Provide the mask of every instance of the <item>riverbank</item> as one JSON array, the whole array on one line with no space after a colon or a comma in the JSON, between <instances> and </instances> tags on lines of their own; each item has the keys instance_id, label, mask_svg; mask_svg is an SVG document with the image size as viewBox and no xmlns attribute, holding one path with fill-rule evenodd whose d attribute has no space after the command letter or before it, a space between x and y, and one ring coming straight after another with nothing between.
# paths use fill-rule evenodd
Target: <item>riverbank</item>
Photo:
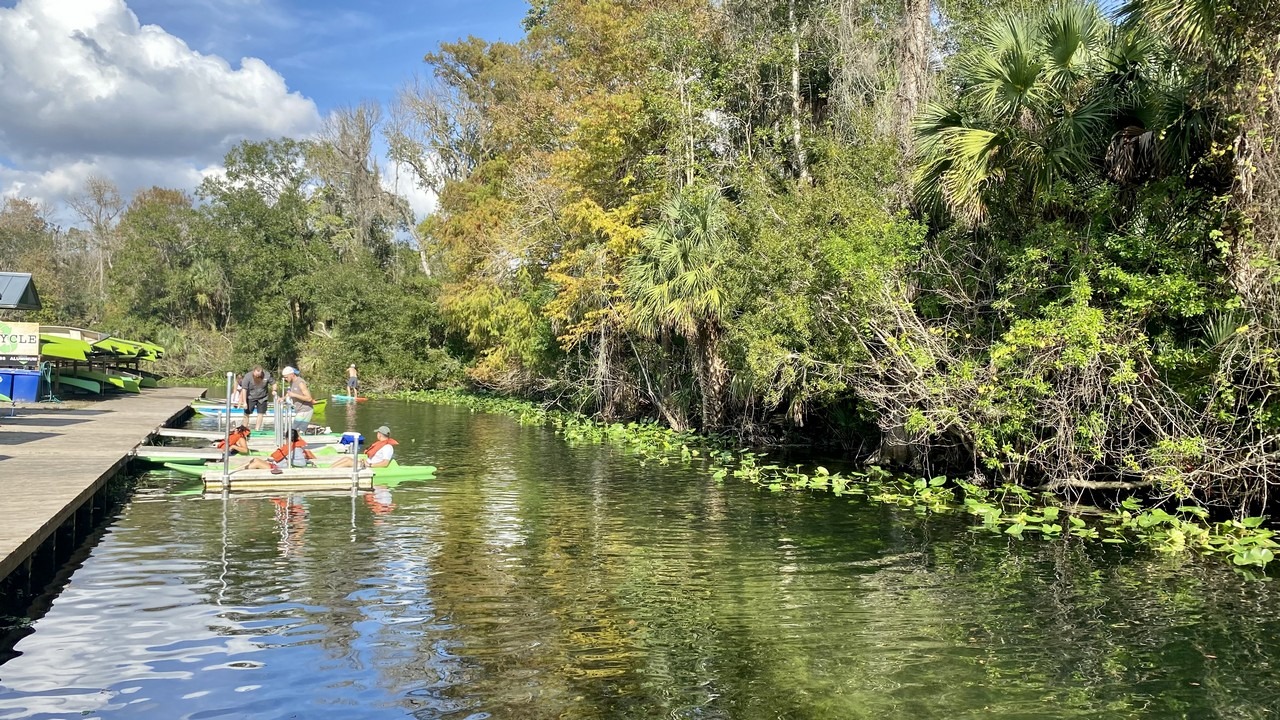
<instances>
[{"instance_id":1,"label":"riverbank","mask_svg":"<svg viewBox=\"0 0 1280 720\"><path fill-rule=\"evenodd\" d=\"M848 495L934 514L965 513L973 518L972 530L1016 538L1140 545L1169 555L1188 554L1222 557L1250 577L1267 568L1280 548L1275 531L1259 516L1212 522L1208 509L1194 504L1145 505L1135 497L1123 498L1111 509L1068 503L1052 493L1031 491L1011 484L987 488L969 480L941 476L926 478L900 476L875 465L859 471L833 472L823 466L773 463L766 452L735 447L724 440L688 432L677 432L653 422L606 423L578 414L546 408L527 401L448 390L402 392L385 397L460 406L514 416L521 424L549 426L570 443L607 443L637 454L646 462L668 463L679 462L701 470L719 482L732 477L778 492L790 490L829 492L837 497Z\"/></svg>"}]
</instances>

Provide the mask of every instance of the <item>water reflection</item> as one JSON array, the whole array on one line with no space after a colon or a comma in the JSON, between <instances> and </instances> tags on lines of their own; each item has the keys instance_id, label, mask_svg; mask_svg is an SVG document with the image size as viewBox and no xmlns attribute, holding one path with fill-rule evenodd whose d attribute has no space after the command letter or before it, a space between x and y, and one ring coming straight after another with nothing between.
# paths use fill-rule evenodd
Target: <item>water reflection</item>
<instances>
[{"instance_id":1,"label":"water reflection","mask_svg":"<svg viewBox=\"0 0 1280 720\"><path fill-rule=\"evenodd\" d=\"M1277 597L1268 584L1243 582L1220 565L1096 551L1069 543L1014 543L968 533L959 519L934 519L830 497L770 493L730 482L721 485L678 468L646 466L611 448L567 446L542 429L520 427L506 418L428 406L372 402L350 410L345 428L396 427L402 461L440 464L439 480L367 493L218 499L176 496L178 479L150 478L9 663L0 667L0 717L211 717L635 718L1268 717L1280 701Z\"/></svg>"}]
</instances>

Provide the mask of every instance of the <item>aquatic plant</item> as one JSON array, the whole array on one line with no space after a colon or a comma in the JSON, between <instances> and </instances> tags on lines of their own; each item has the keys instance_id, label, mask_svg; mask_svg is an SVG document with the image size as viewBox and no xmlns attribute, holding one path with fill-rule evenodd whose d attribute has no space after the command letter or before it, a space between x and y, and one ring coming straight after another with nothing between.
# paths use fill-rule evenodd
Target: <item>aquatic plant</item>
<instances>
[{"instance_id":1,"label":"aquatic plant","mask_svg":"<svg viewBox=\"0 0 1280 720\"><path fill-rule=\"evenodd\" d=\"M769 461L767 453L733 447L720 438L676 431L653 422L610 423L521 400L449 390L404 392L388 397L466 407L474 410L512 415L523 425L548 425L569 443L610 444L636 454L642 462L681 463L704 470L717 483L731 477L777 492L788 490L826 491L838 497L848 495L927 513L963 512L974 517L972 530L1024 539L1035 536L1115 544L1139 544L1167 554L1191 553L1226 557L1239 568L1266 568L1280 548L1273 530L1265 526L1264 516L1213 522L1208 509L1195 505L1180 505L1171 512L1159 506L1145 507L1134 497L1126 498L1111 510L1078 505L1064 506L1058 496L1010 484L987 488L975 481L941 476L922 478L899 475L874 465L860 471L834 472L823 466L783 465Z\"/></svg>"}]
</instances>

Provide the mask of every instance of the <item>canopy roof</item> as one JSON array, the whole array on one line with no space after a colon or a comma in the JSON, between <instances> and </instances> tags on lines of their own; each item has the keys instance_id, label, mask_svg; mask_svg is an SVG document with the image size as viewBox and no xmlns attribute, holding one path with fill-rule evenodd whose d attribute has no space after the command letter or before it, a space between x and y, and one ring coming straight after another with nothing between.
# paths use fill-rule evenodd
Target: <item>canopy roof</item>
<instances>
[{"instance_id":1,"label":"canopy roof","mask_svg":"<svg viewBox=\"0 0 1280 720\"><path fill-rule=\"evenodd\" d=\"M42 306L30 273L22 273L0 272L0 309L39 310Z\"/></svg>"}]
</instances>

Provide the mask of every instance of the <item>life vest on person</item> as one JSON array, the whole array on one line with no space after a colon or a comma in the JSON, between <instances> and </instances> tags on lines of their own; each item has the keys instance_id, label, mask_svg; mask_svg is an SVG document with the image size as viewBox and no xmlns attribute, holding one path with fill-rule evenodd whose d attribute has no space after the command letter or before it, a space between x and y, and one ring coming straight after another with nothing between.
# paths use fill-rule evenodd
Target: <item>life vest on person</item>
<instances>
[{"instance_id":1,"label":"life vest on person","mask_svg":"<svg viewBox=\"0 0 1280 720\"><path fill-rule=\"evenodd\" d=\"M279 447L270 456L272 460L278 463L287 459L295 449L302 449L304 456L307 460L311 460L315 459L315 455L310 451L306 449L306 442L301 439L291 445L287 444Z\"/></svg>"},{"instance_id":2,"label":"life vest on person","mask_svg":"<svg viewBox=\"0 0 1280 720\"><path fill-rule=\"evenodd\" d=\"M246 429L242 431L235 431L229 436L230 444L233 447L242 440L248 441L252 431ZM226 439L217 442L216 447L218 449L225 449L228 443Z\"/></svg>"},{"instance_id":3,"label":"life vest on person","mask_svg":"<svg viewBox=\"0 0 1280 720\"><path fill-rule=\"evenodd\" d=\"M371 459L375 456L378 451L383 447L389 445L393 447L397 446L398 444L393 438L386 438L388 439L374 442L373 444L366 449L366 456Z\"/></svg>"}]
</instances>

